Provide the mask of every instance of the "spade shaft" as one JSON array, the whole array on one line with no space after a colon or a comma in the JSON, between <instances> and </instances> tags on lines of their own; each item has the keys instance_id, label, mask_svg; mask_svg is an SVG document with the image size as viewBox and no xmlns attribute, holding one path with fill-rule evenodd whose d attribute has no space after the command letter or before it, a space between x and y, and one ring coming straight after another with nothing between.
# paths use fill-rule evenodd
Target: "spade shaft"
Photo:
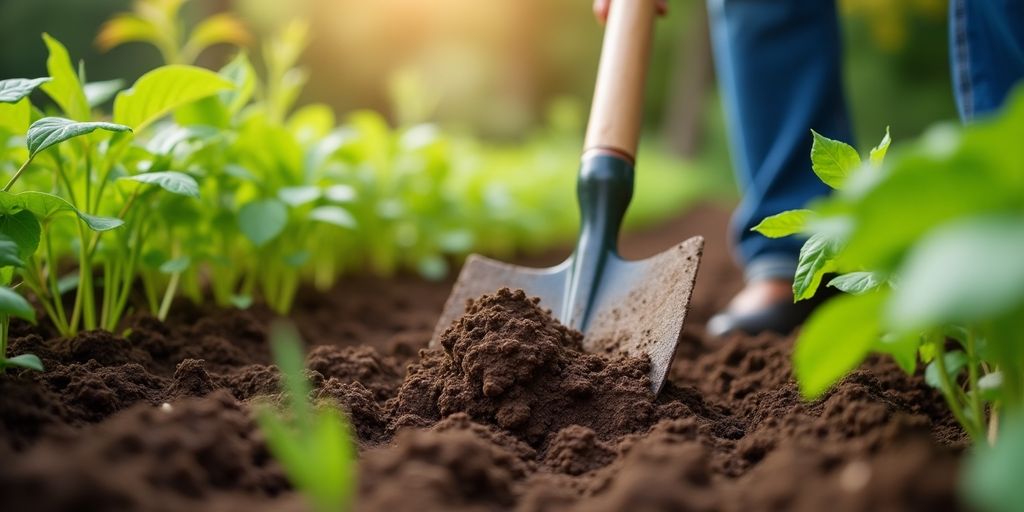
<instances>
[{"instance_id":1,"label":"spade shaft","mask_svg":"<svg viewBox=\"0 0 1024 512\"><path fill-rule=\"evenodd\" d=\"M578 178L577 191L582 223L574 252L565 262L550 268L540 269L520 267L473 255L468 258L439 319L431 344L436 347L441 333L465 311L466 301L502 288L519 288L536 297L564 324L584 333L584 349L594 353L618 353L651 358L650 378L652 391L657 393L662 386L676 348L690 300L704 240L698 236L644 261L626 261L618 255L617 244L621 224L633 195L634 169L641 126L645 83L656 13L655 0L618 0L611 3L593 103Z\"/></svg>"}]
</instances>

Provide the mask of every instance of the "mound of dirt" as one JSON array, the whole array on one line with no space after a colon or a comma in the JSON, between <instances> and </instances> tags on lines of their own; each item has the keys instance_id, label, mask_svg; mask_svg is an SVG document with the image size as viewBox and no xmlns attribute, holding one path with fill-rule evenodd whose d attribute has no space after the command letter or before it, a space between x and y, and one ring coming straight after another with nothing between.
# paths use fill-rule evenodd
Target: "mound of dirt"
<instances>
[{"instance_id":1,"label":"mound of dirt","mask_svg":"<svg viewBox=\"0 0 1024 512\"><path fill-rule=\"evenodd\" d=\"M394 404L395 414L399 416L411 414L433 420L462 412L477 421L494 425L513 433L534 446L541 446L548 437L571 425L586 426L605 438L635 432L649 424L655 413L654 398L649 389L649 365L645 359L588 354L582 351L581 335L562 326L521 290L503 289L470 302L464 315L443 333L440 339L443 351L422 352L422 363L413 364Z\"/></svg>"}]
</instances>

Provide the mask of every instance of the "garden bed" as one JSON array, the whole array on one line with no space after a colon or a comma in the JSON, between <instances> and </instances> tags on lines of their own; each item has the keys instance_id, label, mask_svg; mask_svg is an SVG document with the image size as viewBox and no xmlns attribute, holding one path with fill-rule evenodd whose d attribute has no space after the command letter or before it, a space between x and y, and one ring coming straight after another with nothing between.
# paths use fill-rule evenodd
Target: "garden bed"
<instances>
[{"instance_id":1,"label":"garden bed","mask_svg":"<svg viewBox=\"0 0 1024 512\"><path fill-rule=\"evenodd\" d=\"M791 377L790 354L793 338L767 335L715 341L705 335L704 323L740 285L722 240L727 216L717 207L703 207L657 229L626 237L627 257L648 256L696 233L709 237L691 312L669 382L657 399L646 392L645 362L577 354L573 334L557 326L527 299L510 292L484 301L446 334L445 350L423 352L451 284L403 278L394 280L348 279L329 294L300 293L292 318L312 346L308 360L317 397L335 400L348 411L360 445L358 510L941 510L958 508L955 494L959 454L968 442L934 390L917 377L907 377L889 360L873 358L818 402L803 403ZM24 326L12 328L11 354L34 353L42 359L47 372L12 372L0 381L0 492L9 510L218 510L306 510L269 453L252 415L252 402L275 398L280 382L264 337L272 314L258 306L247 311L195 309L182 305L164 323L148 317L133 317L124 337L91 331L66 341ZM549 253L529 263L550 263L565 255Z\"/></svg>"}]
</instances>

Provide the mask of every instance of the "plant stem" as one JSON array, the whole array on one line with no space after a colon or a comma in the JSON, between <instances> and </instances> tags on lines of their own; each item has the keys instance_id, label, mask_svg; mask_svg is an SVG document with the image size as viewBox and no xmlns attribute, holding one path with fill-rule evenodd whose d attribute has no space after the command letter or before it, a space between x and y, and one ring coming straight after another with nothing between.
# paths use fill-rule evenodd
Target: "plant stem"
<instances>
[{"instance_id":1,"label":"plant stem","mask_svg":"<svg viewBox=\"0 0 1024 512\"><path fill-rule=\"evenodd\" d=\"M975 422L969 421L958 398L956 393L957 389L951 381L948 374L944 359L946 353L942 342L941 341L936 344L938 351L935 361L938 369L941 386L941 391L946 400L949 407L954 416L957 420L964 428L976 443L984 439L983 429L979 429Z\"/></svg>"},{"instance_id":2,"label":"plant stem","mask_svg":"<svg viewBox=\"0 0 1024 512\"><path fill-rule=\"evenodd\" d=\"M176 272L171 275L169 283L161 303L158 314L158 320L165 321L169 312L170 307L176 292L177 287L181 276L181 272Z\"/></svg>"},{"instance_id":3,"label":"plant stem","mask_svg":"<svg viewBox=\"0 0 1024 512\"><path fill-rule=\"evenodd\" d=\"M52 302L52 308L56 314L56 318L52 315L59 330L62 335L68 335L69 328L66 314L59 288L58 277L57 262L53 248L51 236L51 232L47 225L43 229L44 235L43 239L44 251L46 256L47 274L50 290L50 295ZM43 304L46 305L45 299Z\"/></svg>"},{"instance_id":4,"label":"plant stem","mask_svg":"<svg viewBox=\"0 0 1024 512\"><path fill-rule=\"evenodd\" d=\"M3 189L4 192L8 192L13 186L30 164L33 160L35 155L30 155L29 157L21 166L16 172Z\"/></svg>"},{"instance_id":5,"label":"plant stem","mask_svg":"<svg viewBox=\"0 0 1024 512\"><path fill-rule=\"evenodd\" d=\"M980 395L979 378L979 363L976 352L976 334L974 329L968 329L966 344L966 349L968 360L968 378L970 406L975 419L983 431L986 422L984 410Z\"/></svg>"}]
</instances>

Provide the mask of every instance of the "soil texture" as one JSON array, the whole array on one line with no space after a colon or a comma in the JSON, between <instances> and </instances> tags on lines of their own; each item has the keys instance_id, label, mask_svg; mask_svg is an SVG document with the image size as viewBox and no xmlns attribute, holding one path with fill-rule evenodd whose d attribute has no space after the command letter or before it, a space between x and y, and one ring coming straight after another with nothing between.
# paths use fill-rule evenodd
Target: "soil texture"
<instances>
[{"instance_id":1,"label":"soil texture","mask_svg":"<svg viewBox=\"0 0 1024 512\"><path fill-rule=\"evenodd\" d=\"M738 336L716 341L706 335L703 324L741 286L723 241L727 215L718 207L706 206L654 230L624 237L626 257L647 257L697 233L708 239L690 316L668 381L659 396L650 394L646 359L582 352L580 334L559 325L541 306L518 290L497 290L472 302L465 315L445 330L438 350L425 349L451 283L430 283L410 278L348 280L330 294L303 292L292 317L310 346L307 361L316 399L335 404L350 416L360 452L357 510L661 511L789 511L957 510L956 479L965 436L920 376L906 376L889 359L873 358L816 403L803 402L791 377L792 336ZM265 338L271 314L258 306L246 311L206 309L184 305L165 323L142 315L132 318L125 333L86 332L68 341L25 326L15 326L11 352L39 354L47 372L10 372L0 378L0 491L6 511L308 511L271 455L253 416L253 402L280 393L280 379ZM525 259L531 263L550 263L565 255L553 253Z\"/></svg>"}]
</instances>

